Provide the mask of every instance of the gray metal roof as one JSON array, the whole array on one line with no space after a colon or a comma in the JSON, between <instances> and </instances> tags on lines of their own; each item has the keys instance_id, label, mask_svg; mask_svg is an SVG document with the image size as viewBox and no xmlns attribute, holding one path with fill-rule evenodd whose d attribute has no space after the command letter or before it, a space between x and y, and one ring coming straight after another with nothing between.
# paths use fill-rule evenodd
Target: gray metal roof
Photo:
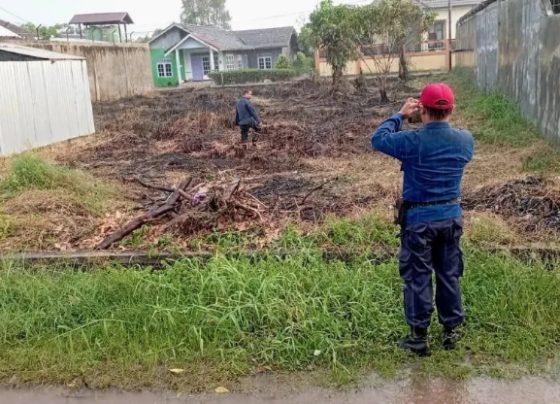
<instances>
[{"instance_id":1,"label":"gray metal roof","mask_svg":"<svg viewBox=\"0 0 560 404\"><path fill-rule=\"evenodd\" d=\"M1 26L16 34L21 35L25 33L23 29L18 26L7 21L3 20L0 19L0 26Z\"/></svg>"},{"instance_id":2,"label":"gray metal roof","mask_svg":"<svg viewBox=\"0 0 560 404\"><path fill-rule=\"evenodd\" d=\"M0 25L0 37L11 38L20 38L20 36L14 32L5 27Z\"/></svg>"},{"instance_id":3,"label":"gray metal roof","mask_svg":"<svg viewBox=\"0 0 560 404\"><path fill-rule=\"evenodd\" d=\"M169 26L158 35L151 39L149 43L153 42L173 28L180 29L217 49L222 51L251 50L272 48L289 46L292 35L296 33L294 27L286 27L238 31L229 31L213 25L204 25L176 24L176 23Z\"/></svg>"},{"instance_id":4,"label":"gray metal roof","mask_svg":"<svg viewBox=\"0 0 560 404\"><path fill-rule=\"evenodd\" d=\"M127 12L118 12L114 13L103 13L81 14L77 14L71 19L69 23L72 24L96 25L111 24L134 24L133 20Z\"/></svg>"},{"instance_id":5,"label":"gray metal roof","mask_svg":"<svg viewBox=\"0 0 560 404\"><path fill-rule=\"evenodd\" d=\"M231 31L228 31L216 26L210 25L199 26L195 25L183 24L182 27L187 31L196 37L218 49L224 51L243 50L252 49L239 38Z\"/></svg>"},{"instance_id":6,"label":"gray metal roof","mask_svg":"<svg viewBox=\"0 0 560 404\"><path fill-rule=\"evenodd\" d=\"M54 52L36 48L30 47L25 47L10 43L0 43L0 52L7 52L13 54L20 55L41 60L49 60L53 61L64 60L84 60L84 58L76 56Z\"/></svg>"},{"instance_id":7,"label":"gray metal roof","mask_svg":"<svg viewBox=\"0 0 560 404\"><path fill-rule=\"evenodd\" d=\"M250 30L234 31L232 32L246 44L252 48L257 49L282 47L289 46L293 34L295 34L295 29L292 27L277 27L279 28L274 28Z\"/></svg>"}]
</instances>

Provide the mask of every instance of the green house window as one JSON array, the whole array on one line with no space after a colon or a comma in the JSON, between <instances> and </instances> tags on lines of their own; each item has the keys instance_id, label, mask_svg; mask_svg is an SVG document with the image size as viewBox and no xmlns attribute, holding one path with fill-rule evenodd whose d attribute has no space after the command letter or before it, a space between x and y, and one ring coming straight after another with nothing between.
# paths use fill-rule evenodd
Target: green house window
<instances>
[{"instance_id":1,"label":"green house window","mask_svg":"<svg viewBox=\"0 0 560 404\"><path fill-rule=\"evenodd\" d=\"M171 63L167 62L162 62L157 64L157 67L158 77L162 78L165 77L173 77L173 72Z\"/></svg>"}]
</instances>

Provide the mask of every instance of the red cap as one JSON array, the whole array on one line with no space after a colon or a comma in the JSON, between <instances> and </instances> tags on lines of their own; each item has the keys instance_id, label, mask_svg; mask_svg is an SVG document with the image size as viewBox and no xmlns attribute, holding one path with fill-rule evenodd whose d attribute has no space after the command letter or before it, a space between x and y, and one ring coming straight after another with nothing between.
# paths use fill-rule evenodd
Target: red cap
<instances>
[{"instance_id":1,"label":"red cap","mask_svg":"<svg viewBox=\"0 0 560 404\"><path fill-rule=\"evenodd\" d=\"M455 105L455 96L452 89L447 85L443 83L435 83L431 84L427 84L422 91L420 98L420 102L426 107L437 109L446 110L453 109Z\"/></svg>"}]
</instances>

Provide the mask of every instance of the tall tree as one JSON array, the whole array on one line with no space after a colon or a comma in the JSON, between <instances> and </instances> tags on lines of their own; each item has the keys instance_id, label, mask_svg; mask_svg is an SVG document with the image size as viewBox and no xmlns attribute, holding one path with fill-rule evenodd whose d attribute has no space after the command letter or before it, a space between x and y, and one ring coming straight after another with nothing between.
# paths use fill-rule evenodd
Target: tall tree
<instances>
[{"instance_id":1,"label":"tall tree","mask_svg":"<svg viewBox=\"0 0 560 404\"><path fill-rule=\"evenodd\" d=\"M229 12L226 8L226 0L182 0L182 6L183 10L181 16L181 21L186 24L203 25L216 25L226 29L231 29L231 17Z\"/></svg>"},{"instance_id":2,"label":"tall tree","mask_svg":"<svg viewBox=\"0 0 560 404\"><path fill-rule=\"evenodd\" d=\"M406 49L409 44L419 43L422 37L434 20L435 16L433 12L421 8L410 0L383 0L378 3L363 7L360 12L354 15L355 21L356 37L361 58L369 57L375 67L376 78L381 99L384 103L388 101L387 89L389 76L395 63L399 64L399 77L406 80L408 76L408 63L406 57Z\"/></svg>"},{"instance_id":3,"label":"tall tree","mask_svg":"<svg viewBox=\"0 0 560 404\"><path fill-rule=\"evenodd\" d=\"M308 26L311 32L310 35L314 46L324 52L328 63L332 69L333 88L337 88L341 84L344 69L348 62L357 58L357 44L355 40L354 15L358 9L345 5L334 5L332 0L323 0L315 11L311 14Z\"/></svg>"}]
</instances>

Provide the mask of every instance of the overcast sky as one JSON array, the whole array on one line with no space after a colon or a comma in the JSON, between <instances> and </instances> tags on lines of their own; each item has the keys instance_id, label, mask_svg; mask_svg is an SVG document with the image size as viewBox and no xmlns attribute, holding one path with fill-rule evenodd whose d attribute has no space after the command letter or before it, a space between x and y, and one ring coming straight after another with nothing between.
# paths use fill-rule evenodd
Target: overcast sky
<instances>
[{"instance_id":1,"label":"overcast sky","mask_svg":"<svg viewBox=\"0 0 560 404\"><path fill-rule=\"evenodd\" d=\"M36 24L51 25L57 23L68 22L74 14L83 13L121 11L128 11L136 23L129 31L142 32L162 28L179 19L181 8L181 0L16 0L0 0L0 18L19 24L30 21ZM234 29L247 29L294 25L299 28L304 20L321 0L227 0L227 6L232 16L232 24ZM372 0L342 0L337 3L364 4Z\"/></svg>"}]
</instances>

